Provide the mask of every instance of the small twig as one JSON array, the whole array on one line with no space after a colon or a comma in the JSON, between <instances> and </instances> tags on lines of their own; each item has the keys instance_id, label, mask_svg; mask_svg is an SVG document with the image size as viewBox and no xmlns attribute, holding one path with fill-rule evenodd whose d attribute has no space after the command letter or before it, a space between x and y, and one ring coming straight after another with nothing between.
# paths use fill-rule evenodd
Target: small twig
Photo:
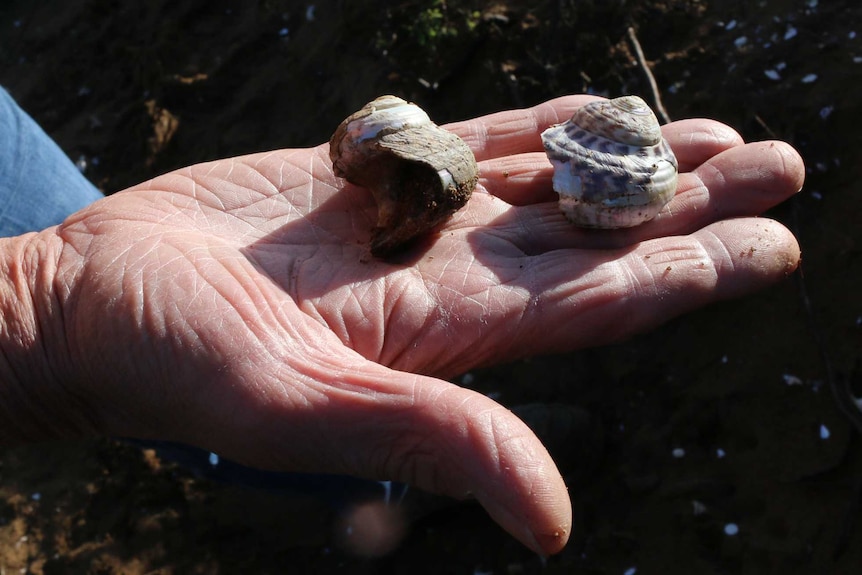
<instances>
[{"instance_id":1,"label":"small twig","mask_svg":"<svg viewBox=\"0 0 862 575\"><path fill-rule=\"evenodd\" d=\"M754 118L759 125L766 131L770 138L775 139L780 139L777 135L766 123L758 114L754 114Z\"/></svg>"},{"instance_id":2,"label":"small twig","mask_svg":"<svg viewBox=\"0 0 862 575\"><path fill-rule=\"evenodd\" d=\"M637 58L639 64L646 76L651 89L656 110L664 123L670 123L671 119L663 105L657 83L646 61L644 54L633 27L629 27L627 31L628 37L634 48Z\"/></svg>"},{"instance_id":3,"label":"small twig","mask_svg":"<svg viewBox=\"0 0 862 575\"><path fill-rule=\"evenodd\" d=\"M826 341L819 324L808 292L803 268L801 264L798 271L795 275L801 301L808 325L808 329L819 352L826 379L838 409L855 428L860 435L862 435L862 410L856 397L851 387L849 378L845 377L840 378L836 375ZM791 228L796 237L800 237L799 210L798 198L793 198L791 206Z\"/></svg>"}]
</instances>

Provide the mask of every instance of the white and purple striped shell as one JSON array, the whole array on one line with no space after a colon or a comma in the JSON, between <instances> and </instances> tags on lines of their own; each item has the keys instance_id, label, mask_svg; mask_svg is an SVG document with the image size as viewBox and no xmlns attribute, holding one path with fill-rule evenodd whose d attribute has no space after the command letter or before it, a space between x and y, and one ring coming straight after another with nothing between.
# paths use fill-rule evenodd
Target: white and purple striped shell
<instances>
[{"instance_id":1,"label":"white and purple striped shell","mask_svg":"<svg viewBox=\"0 0 862 575\"><path fill-rule=\"evenodd\" d=\"M633 227L654 218L676 193L678 163L667 141L663 139L656 116L646 103L638 96L626 96L614 99L592 102L578 109L569 121L549 128L541 134L546 153L554 168L553 187L560 197L559 206L569 220L578 226L609 229Z\"/></svg>"}]
</instances>

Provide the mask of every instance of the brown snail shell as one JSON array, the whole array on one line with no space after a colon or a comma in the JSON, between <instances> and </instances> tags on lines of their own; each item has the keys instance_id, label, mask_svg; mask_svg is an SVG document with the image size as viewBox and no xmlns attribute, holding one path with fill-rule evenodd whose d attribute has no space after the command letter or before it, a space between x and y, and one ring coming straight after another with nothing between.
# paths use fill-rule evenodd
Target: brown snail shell
<instances>
[{"instance_id":1,"label":"brown snail shell","mask_svg":"<svg viewBox=\"0 0 862 575\"><path fill-rule=\"evenodd\" d=\"M638 96L625 96L615 99L592 102L578 109L569 121L549 128L542 133L542 140L549 159L554 167L553 185L560 197L559 205L566 217L576 225L595 228L623 228L635 226L654 218L676 193L678 163L667 141L663 139L656 116L646 103Z\"/></svg>"},{"instance_id":2,"label":"brown snail shell","mask_svg":"<svg viewBox=\"0 0 862 575\"><path fill-rule=\"evenodd\" d=\"M478 168L473 153L460 137L435 125L421 108L394 96L387 95L377 98L343 121L330 139L330 154L335 174L371 191L378 206L378 220L371 239L371 253L379 257L385 257L412 240L437 226L466 204L478 180Z\"/></svg>"}]
</instances>

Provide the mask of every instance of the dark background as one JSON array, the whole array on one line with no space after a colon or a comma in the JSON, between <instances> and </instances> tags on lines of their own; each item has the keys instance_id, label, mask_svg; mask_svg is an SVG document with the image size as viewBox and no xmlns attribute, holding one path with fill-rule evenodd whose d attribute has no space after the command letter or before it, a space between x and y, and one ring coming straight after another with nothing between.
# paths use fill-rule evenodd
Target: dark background
<instances>
[{"instance_id":1,"label":"dark background","mask_svg":"<svg viewBox=\"0 0 862 575\"><path fill-rule=\"evenodd\" d=\"M503 533L474 505L453 506L416 518L400 548L380 559L358 559L337 546L338 523L331 508L312 498L216 484L140 449L107 440L0 450L0 568L6 573L390 573L856 573L862 564L862 527L859 523L862 455L856 430L837 407L832 392L861 384L858 361L862 332L860 236L860 146L862 82L862 12L857 3L824 0L471 2L215 1L5 0L0 7L0 81L107 194L169 170L201 161L267 149L319 145L345 116L380 94L393 93L421 104L440 123L537 103L558 95L588 91L606 95L651 93L625 32L634 27L672 117L706 116L731 124L750 140L777 138L792 142L805 158L809 176L802 192L772 214L795 232L803 247L803 269L795 277L754 297L712 306L621 345L525 361L472 373L458 381L491 394L506 405L537 403L573 406L595 423L589 435L554 447L574 500L575 525L567 550L543 563ZM724 534L728 523L738 525L738 535Z\"/></svg>"}]
</instances>

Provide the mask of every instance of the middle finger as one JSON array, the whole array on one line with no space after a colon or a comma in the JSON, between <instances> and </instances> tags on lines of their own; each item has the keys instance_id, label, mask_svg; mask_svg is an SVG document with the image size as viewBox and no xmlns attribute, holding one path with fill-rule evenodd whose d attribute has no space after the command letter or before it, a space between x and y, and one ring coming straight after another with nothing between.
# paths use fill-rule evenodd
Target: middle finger
<instances>
[{"instance_id":1,"label":"middle finger","mask_svg":"<svg viewBox=\"0 0 862 575\"><path fill-rule=\"evenodd\" d=\"M797 152L788 144L776 140L732 147L714 156L690 172L680 174L676 195L654 220L632 228L612 230L597 230L580 228L568 223L555 205L557 196L551 189L551 166L541 167L543 154L524 154L521 160L510 158L499 167L489 166L482 172L482 186L490 193L518 206L509 216L492 223L495 233L503 233L528 252L575 247L619 247L662 236L687 234L718 220L735 217L757 215L787 199L801 188L804 177L804 166ZM506 167L510 168L507 175L502 175Z\"/></svg>"}]
</instances>

